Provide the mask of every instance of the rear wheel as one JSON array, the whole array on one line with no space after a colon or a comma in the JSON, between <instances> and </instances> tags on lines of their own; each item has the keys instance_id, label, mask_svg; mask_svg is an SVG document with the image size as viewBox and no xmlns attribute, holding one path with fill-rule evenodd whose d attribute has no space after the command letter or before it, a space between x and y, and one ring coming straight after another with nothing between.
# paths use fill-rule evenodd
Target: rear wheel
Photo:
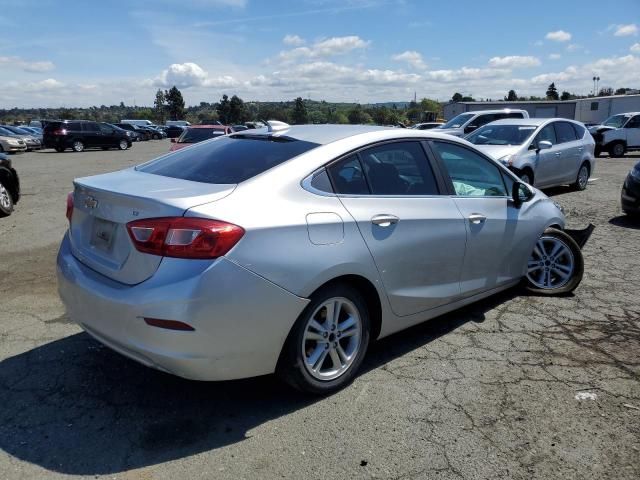
<instances>
[{"instance_id":1,"label":"rear wheel","mask_svg":"<svg viewBox=\"0 0 640 480\"><path fill-rule=\"evenodd\" d=\"M13 199L10 192L0 179L0 217L5 217L11 214L13 210L14 206Z\"/></svg>"},{"instance_id":2,"label":"rear wheel","mask_svg":"<svg viewBox=\"0 0 640 480\"><path fill-rule=\"evenodd\" d=\"M125 140L120 140L118 146L120 150L126 150L128 147L128 142Z\"/></svg>"},{"instance_id":3,"label":"rear wheel","mask_svg":"<svg viewBox=\"0 0 640 480\"><path fill-rule=\"evenodd\" d=\"M549 295L563 294L571 292L580 284L583 275L584 265L582 253L579 247L571 237L559 229L548 228L537 242L528 261L526 278L528 290L535 293Z\"/></svg>"},{"instance_id":4,"label":"rear wheel","mask_svg":"<svg viewBox=\"0 0 640 480\"><path fill-rule=\"evenodd\" d=\"M616 142L609 148L609 152L612 157L620 157L624 156L626 149L624 143L620 142Z\"/></svg>"},{"instance_id":5,"label":"rear wheel","mask_svg":"<svg viewBox=\"0 0 640 480\"><path fill-rule=\"evenodd\" d=\"M588 164L586 162L581 165L577 175L576 180L573 185L574 189L580 191L585 190L588 184L589 176L590 173Z\"/></svg>"},{"instance_id":6,"label":"rear wheel","mask_svg":"<svg viewBox=\"0 0 640 480\"><path fill-rule=\"evenodd\" d=\"M285 381L295 388L304 392L316 394L328 394L343 387L353 380L362 362L368 347L370 334L370 325L369 314L364 300L359 292L348 285L337 284L320 290L312 296L311 302L297 320L288 337L278 363L277 374Z\"/></svg>"},{"instance_id":7,"label":"rear wheel","mask_svg":"<svg viewBox=\"0 0 640 480\"><path fill-rule=\"evenodd\" d=\"M78 140L77 140L73 142L72 147L75 152L79 152L78 153L83 151L85 147L83 142Z\"/></svg>"}]
</instances>

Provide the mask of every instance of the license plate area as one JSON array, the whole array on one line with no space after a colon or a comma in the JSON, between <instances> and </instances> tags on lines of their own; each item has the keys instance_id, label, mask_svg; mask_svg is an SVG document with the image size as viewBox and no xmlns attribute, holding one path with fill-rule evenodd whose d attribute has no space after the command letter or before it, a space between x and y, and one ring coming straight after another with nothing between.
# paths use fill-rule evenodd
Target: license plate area
<instances>
[{"instance_id":1,"label":"license plate area","mask_svg":"<svg viewBox=\"0 0 640 480\"><path fill-rule=\"evenodd\" d=\"M112 248L116 231L117 224L110 221L97 218L94 218L90 243L92 247L104 252L110 252Z\"/></svg>"}]
</instances>

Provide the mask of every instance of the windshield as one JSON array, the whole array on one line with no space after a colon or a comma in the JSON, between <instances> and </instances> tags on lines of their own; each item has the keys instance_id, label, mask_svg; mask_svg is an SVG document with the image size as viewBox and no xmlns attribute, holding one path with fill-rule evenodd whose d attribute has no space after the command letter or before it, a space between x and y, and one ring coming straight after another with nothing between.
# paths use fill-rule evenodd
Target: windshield
<instances>
[{"instance_id":1,"label":"windshield","mask_svg":"<svg viewBox=\"0 0 640 480\"><path fill-rule=\"evenodd\" d=\"M625 115L614 115L603 122L602 126L607 126L615 128L621 128L627 121L630 117Z\"/></svg>"},{"instance_id":2,"label":"windshield","mask_svg":"<svg viewBox=\"0 0 640 480\"><path fill-rule=\"evenodd\" d=\"M209 128L192 128L185 130L179 138L177 143L195 143L213 138L219 136L224 135L224 130Z\"/></svg>"},{"instance_id":3,"label":"windshield","mask_svg":"<svg viewBox=\"0 0 640 480\"><path fill-rule=\"evenodd\" d=\"M537 127L536 126L512 125L488 125L478 129L465 138L470 142L477 145L521 145L533 134Z\"/></svg>"},{"instance_id":4,"label":"windshield","mask_svg":"<svg viewBox=\"0 0 640 480\"><path fill-rule=\"evenodd\" d=\"M443 129L450 128L458 128L465 124L469 120L476 114L470 113L462 113L453 118L443 125L437 128Z\"/></svg>"},{"instance_id":5,"label":"windshield","mask_svg":"<svg viewBox=\"0 0 640 480\"><path fill-rule=\"evenodd\" d=\"M30 133L19 128L10 126L3 126L4 129L12 132L19 135L30 135Z\"/></svg>"},{"instance_id":6,"label":"windshield","mask_svg":"<svg viewBox=\"0 0 640 480\"><path fill-rule=\"evenodd\" d=\"M14 133L7 129L2 127L0 127L0 135L9 136L15 136L15 133Z\"/></svg>"}]
</instances>

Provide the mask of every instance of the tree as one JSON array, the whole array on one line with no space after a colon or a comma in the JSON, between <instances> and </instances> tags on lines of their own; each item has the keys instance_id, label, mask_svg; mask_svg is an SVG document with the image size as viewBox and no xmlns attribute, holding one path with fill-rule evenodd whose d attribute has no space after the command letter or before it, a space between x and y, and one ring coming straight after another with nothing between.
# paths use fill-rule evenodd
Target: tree
<instances>
[{"instance_id":1,"label":"tree","mask_svg":"<svg viewBox=\"0 0 640 480\"><path fill-rule=\"evenodd\" d=\"M231 124L237 124L242 123L247 120L246 109L243 100L236 95L233 95L229 102L229 115L228 122Z\"/></svg>"},{"instance_id":2,"label":"tree","mask_svg":"<svg viewBox=\"0 0 640 480\"><path fill-rule=\"evenodd\" d=\"M230 102L228 97L225 93L221 99L216 106L216 111L219 117L220 121L224 124L228 124L230 120Z\"/></svg>"},{"instance_id":3,"label":"tree","mask_svg":"<svg viewBox=\"0 0 640 480\"><path fill-rule=\"evenodd\" d=\"M559 100L559 97L555 83L551 83L548 88L546 94L546 98L549 100Z\"/></svg>"},{"instance_id":4,"label":"tree","mask_svg":"<svg viewBox=\"0 0 640 480\"><path fill-rule=\"evenodd\" d=\"M507 101L517 101L518 99L518 97L515 91L516 90L510 89L512 90L509 90L508 94L504 99Z\"/></svg>"},{"instance_id":5,"label":"tree","mask_svg":"<svg viewBox=\"0 0 640 480\"><path fill-rule=\"evenodd\" d=\"M167 105L167 109L171 120L179 120L183 119L184 115L185 102L179 89L174 85L172 88L164 93L165 100Z\"/></svg>"},{"instance_id":6,"label":"tree","mask_svg":"<svg viewBox=\"0 0 640 480\"><path fill-rule=\"evenodd\" d=\"M165 122L166 116L166 104L164 92L160 89L158 89L155 97L154 104L155 116L158 122L162 124Z\"/></svg>"},{"instance_id":7,"label":"tree","mask_svg":"<svg viewBox=\"0 0 640 480\"><path fill-rule=\"evenodd\" d=\"M604 87L602 88L601 88L598 94L598 96L610 96L614 94L614 92L613 88L609 87Z\"/></svg>"},{"instance_id":8,"label":"tree","mask_svg":"<svg viewBox=\"0 0 640 480\"><path fill-rule=\"evenodd\" d=\"M461 102L463 99L463 95L457 92L452 96L452 101L455 102Z\"/></svg>"},{"instance_id":9,"label":"tree","mask_svg":"<svg viewBox=\"0 0 640 480\"><path fill-rule=\"evenodd\" d=\"M629 90L631 89L627 88L619 88L615 90L615 95L625 95L628 89Z\"/></svg>"},{"instance_id":10,"label":"tree","mask_svg":"<svg viewBox=\"0 0 640 480\"><path fill-rule=\"evenodd\" d=\"M354 124L361 124L366 123L366 119L365 114L362 110L361 106L358 103L354 108L350 110L347 116L349 123Z\"/></svg>"},{"instance_id":11,"label":"tree","mask_svg":"<svg viewBox=\"0 0 640 480\"><path fill-rule=\"evenodd\" d=\"M303 124L308 123L308 114L307 109L302 98L298 96L295 100L295 102L292 114L292 119L295 124Z\"/></svg>"},{"instance_id":12,"label":"tree","mask_svg":"<svg viewBox=\"0 0 640 480\"><path fill-rule=\"evenodd\" d=\"M566 101L571 99L572 95L567 91L563 91L560 97L560 100Z\"/></svg>"}]
</instances>

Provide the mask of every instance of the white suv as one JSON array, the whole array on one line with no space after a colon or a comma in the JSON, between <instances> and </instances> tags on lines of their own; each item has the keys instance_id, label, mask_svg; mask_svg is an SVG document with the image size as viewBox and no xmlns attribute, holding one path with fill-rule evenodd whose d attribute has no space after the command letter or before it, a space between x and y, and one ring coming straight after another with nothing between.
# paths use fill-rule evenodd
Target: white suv
<instances>
[{"instance_id":1,"label":"white suv","mask_svg":"<svg viewBox=\"0 0 640 480\"><path fill-rule=\"evenodd\" d=\"M600 125L590 127L589 130L596 142L596 156L605 151L606 151L613 157L620 157L624 155L626 151L635 150L640 150L640 112L630 112L611 116Z\"/></svg>"},{"instance_id":2,"label":"white suv","mask_svg":"<svg viewBox=\"0 0 640 480\"><path fill-rule=\"evenodd\" d=\"M433 130L441 133L445 133L459 137L462 137L472 132L478 128L494 121L509 118L529 118L528 112L524 110L504 109L499 110L485 110L461 113L443 125Z\"/></svg>"}]
</instances>

